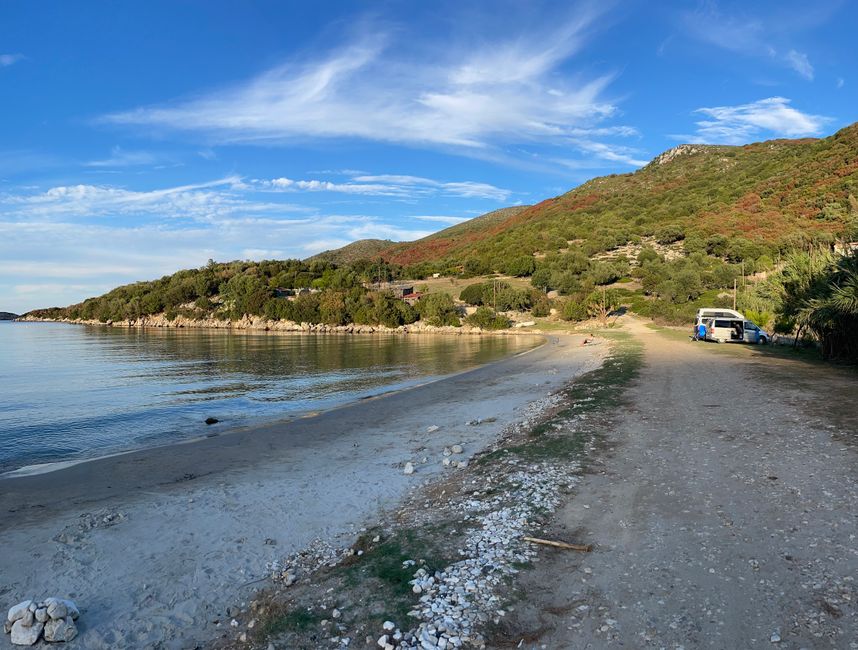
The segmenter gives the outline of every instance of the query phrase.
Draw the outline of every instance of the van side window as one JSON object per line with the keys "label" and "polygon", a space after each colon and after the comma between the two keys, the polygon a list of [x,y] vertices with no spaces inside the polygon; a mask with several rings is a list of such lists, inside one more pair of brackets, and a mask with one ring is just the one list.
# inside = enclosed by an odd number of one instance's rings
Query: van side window
{"label": "van side window", "polygon": [[725,320],[715,320],[714,325],[715,327],[722,328],[730,328],[731,326],[730,322]]}

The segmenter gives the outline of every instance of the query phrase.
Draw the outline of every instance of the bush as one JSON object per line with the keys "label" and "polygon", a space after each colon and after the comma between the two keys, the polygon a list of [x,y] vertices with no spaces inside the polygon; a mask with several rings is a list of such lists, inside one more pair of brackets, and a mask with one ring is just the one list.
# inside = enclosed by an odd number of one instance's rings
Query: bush
{"label": "bush", "polygon": [[475,313],[466,318],[466,322],[472,326],[488,330],[494,330],[505,329],[509,327],[510,321],[506,318],[498,314],[488,306],[482,306],[477,309]]}
{"label": "bush", "polygon": [[464,302],[470,305],[479,306],[484,304],[484,284],[480,283],[472,284],[464,288],[461,292],[459,298]]}
{"label": "bush", "polygon": [[576,322],[586,320],[587,316],[587,311],[586,304],[577,299],[572,298],[568,298],[561,303],[560,310],[560,315],[562,319]]}
{"label": "bush", "polygon": [[539,294],[539,296],[535,297],[532,302],[531,313],[534,317],[546,317],[550,315],[551,305],[550,299],[545,294]]}
{"label": "bush", "polygon": [[532,275],[536,268],[535,262],[532,256],[518,256],[508,261],[505,266],[504,271],[507,275],[519,277],[528,276]]}
{"label": "bush", "polygon": [[445,293],[434,293],[423,297],[417,303],[416,307],[420,317],[430,325],[439,326],[448,326],[446,325],[458,326],[461,324],[458,312],[451,296]]}

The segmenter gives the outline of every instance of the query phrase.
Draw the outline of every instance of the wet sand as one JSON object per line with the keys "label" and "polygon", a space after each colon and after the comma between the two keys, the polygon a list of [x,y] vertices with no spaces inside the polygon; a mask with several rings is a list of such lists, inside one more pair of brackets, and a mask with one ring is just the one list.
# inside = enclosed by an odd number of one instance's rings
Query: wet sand
{"label": "wet sand", "polygon": [[[443,446],[463,444],[466,458],[490,443],[504,427],[517,420],[522,407],[601,363],[602,346],[581,347],[582,336],[550,336],[546,344],[529,352],[411,389],[382,396],[295,421],[235,431],[190,442],[97,459],[40,474],[0,480],[0,604],[11,605],[26,598],[53,595],[75,598],[82,611],[80,648],[183,648],[217,633],[216,620],[227,625],[226,608],[251,592],[249,584],[268,575],[267,565],[322,539],[337,543],[351,538],[361,526],[371,524],[405,494],[445,470],[441,463]],[[407,477],[401,470],[406,461],[415,462],[417,473]],[[469,420],[495,418],[494,422],[471,426]]]}

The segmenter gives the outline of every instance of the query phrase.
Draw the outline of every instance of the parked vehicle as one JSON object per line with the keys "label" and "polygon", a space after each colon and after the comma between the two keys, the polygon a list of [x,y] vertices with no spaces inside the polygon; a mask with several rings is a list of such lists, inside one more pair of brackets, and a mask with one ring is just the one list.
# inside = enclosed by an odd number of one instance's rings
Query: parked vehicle
{"label": "parked vehicle", "polygon": [[[710,325],[710,321],[714,319],[739,319],[744,320],[744,316],[737,311],[724,308],[702,308],[697,310],[692,335],[694,340],[714,340],[709,337],[708,332]],[[700,325],[706,326],[707,332],[706,336],[700,336]]]}
{"label": "parked vehicle", "polygon": [[754,323],[743,318],[714,318],[703,322],[706,326],[706,340],[721,343],[727,342],[761,344],[767,344],[771,336]]}

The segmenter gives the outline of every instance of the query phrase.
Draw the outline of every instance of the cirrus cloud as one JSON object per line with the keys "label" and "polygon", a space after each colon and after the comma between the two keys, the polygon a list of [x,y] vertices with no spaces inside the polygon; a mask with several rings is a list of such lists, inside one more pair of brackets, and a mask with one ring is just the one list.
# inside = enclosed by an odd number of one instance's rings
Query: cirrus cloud
{"label": "cirrus cloud", "polygon": [[636,136],[634,127],[603,124],[618,115],[618,106],[605,94],[614,74],[584,74],[569,70],[570,62],[580,51],[601,12],[591,4],[580,4],[564,18],[526,33],[480,39],[473,34],[468,42],[434,42],[433,51],[416,54],[384,33],[367,33],[312,59],[295,59],[232,86],[174,102],[111,113],[100,119],[107,123],[196,133],[211,143],[286,144],[316,139],[355,139],[419,147],[440,148],[462,154],[509,162],[511,157],[503,147],[531,144],[576,148],[580,154],[611,162],[632,165],[639,161],[615,154],[613,146],[591,147],[593,138]]}
{"label": "cirrus cloud", "polygon": [[725,144],[743,144],[764,136],[787,137],[802,137],[819,135],[824,127],[832,118],[803,112],[791,106],[790,100],[782,97],[772,97],[753,102],[734,106],[720,106],[699,108],[695,112],[703,115],[707,118],[697,122],[698,129],[695,138],[698,142]]}

